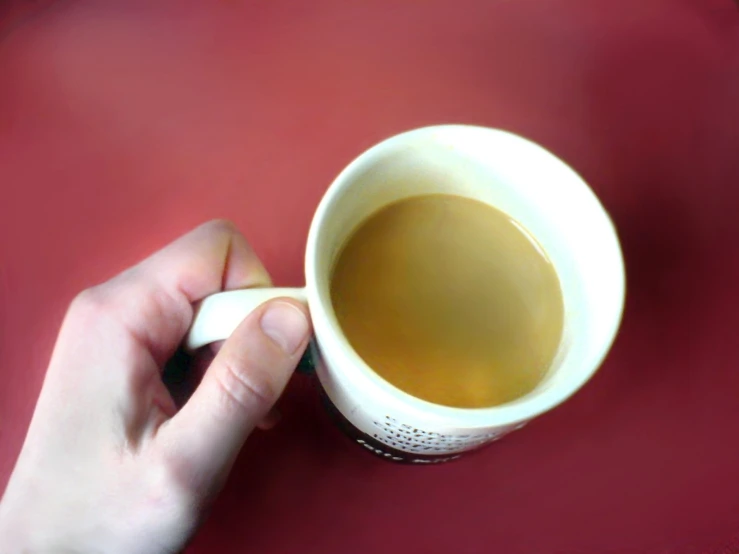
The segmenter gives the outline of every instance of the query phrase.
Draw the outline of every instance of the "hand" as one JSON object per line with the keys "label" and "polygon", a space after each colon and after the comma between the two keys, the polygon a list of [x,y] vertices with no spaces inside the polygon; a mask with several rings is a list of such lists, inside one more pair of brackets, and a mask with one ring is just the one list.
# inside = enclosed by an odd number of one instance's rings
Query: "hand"
{"label": "hand", "polygon": [[22,451],[0,505],[0,553],[11,554],[22,552],[127,553],[169,553],[181,550],[197,528],[210,501],[221,487],[246,437],[268,414],[284,388],[307,343],[310,331],[306,308],[294,300],[280,299],[265,303],[246,318],[218,352],[196,390],[179,411],[161,378],[162,367],[174,354],[192,321],[194,302],[221,290],[270,285],[269,276],[243,237],[227,222],[211,222],[194,230],[156,254],[108,282],[81,293],[73,302],[62,326]]}

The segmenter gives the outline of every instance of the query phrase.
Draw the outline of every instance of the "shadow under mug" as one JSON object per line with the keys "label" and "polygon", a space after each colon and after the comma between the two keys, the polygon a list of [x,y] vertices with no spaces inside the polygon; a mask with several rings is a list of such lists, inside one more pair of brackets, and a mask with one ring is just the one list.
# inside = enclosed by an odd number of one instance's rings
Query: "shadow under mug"
{"label": "shadow under mug", "polygon": [[[587,184],[562,161],[535,143],[505,131],[465,125],[444,125],[417,129],[389,138],[360,155],[331,184],[316,210],[308,236],[305,261],[305,288],[248,289],[218,293],[201,301],[184,346],[193,349],[228,337],[247,314],[268,299],[287,296],[308,302],[315,333],[311,348],[315,369],[329,409],[342,429],[359,444],[387,460],[417,464],[445,462],[498,439],[563,402],[587,382],[604,359],[617,333],[623,310],[625,283],[623,260],[616,232],[605,210]],[[548,373],[533,391],[508,403],[486,408],[465,409],[438,405],[416,398],[385,381],[368,366],[351,347],[337,321],[330,298],[330,273],[342,246],[358,225],[379,209],[400,199],[436,192],[470,197],[496,207],[523,225],[546,251],[559,277],[564,305],[564,323],[561,341]]]}

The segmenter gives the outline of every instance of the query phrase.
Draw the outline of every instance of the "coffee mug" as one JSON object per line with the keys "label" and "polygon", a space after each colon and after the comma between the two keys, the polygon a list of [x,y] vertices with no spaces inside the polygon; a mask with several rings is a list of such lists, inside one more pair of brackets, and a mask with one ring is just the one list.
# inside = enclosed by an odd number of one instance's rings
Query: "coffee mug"
{"label": "coffee mug", "polygon": [[[292,297],[308,303],[315,335],[310,348],[326,404],[344,431],[355,441],[373,453],[390,461],[423,464],[445,462],[492,442],[560,404],[584,385],[602,363],[617,333],[623,309],[625,286],[623,259],[614,226],[593,191],[569,166],[536,143],[505,131],[466,125],[443,125],[417,129],[389,138],[360,155],[338,175],[323,197],[312,220],[306,247],[304,288],[256,288],[219,293],[204,299],[199,306],[185,344],[190,350],[228,337],[249,312],[265,301],[277,297]],[[331,304],[330,281],[332,267],[344,243],[357,226],[382,207],[405,198],[442,192],[472,198],[498,208],[523,225],[546,251],[559,277],[564,306],[564,322],[561,341],[548,373],[533,391],[515,400],[491,407],[468,409],[439,405],[414,397],[381,378],[354,351],[341,330]]]}

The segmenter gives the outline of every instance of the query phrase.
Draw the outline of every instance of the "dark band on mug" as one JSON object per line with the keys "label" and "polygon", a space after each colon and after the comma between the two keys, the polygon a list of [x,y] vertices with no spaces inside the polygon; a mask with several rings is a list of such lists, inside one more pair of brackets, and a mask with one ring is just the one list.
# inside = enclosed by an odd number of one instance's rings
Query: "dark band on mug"
{"label": "dark band on mug", "polygon": [[318,386],[321,400],[330,417],[340,430],[353,441],[375,455],[385,460],[401,464],[424,465],[430,465],[447,462],[460,458],[464,453],[429,454],[413,453],[400,450],[387,445],[368,434],[361,431],[350,422],[336,407],[322,388],[319,382]]}

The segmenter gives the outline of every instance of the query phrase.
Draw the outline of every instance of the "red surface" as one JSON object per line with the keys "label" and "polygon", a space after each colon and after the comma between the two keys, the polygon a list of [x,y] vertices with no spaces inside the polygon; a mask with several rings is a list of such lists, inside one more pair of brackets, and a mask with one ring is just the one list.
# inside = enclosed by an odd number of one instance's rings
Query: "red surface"
{"label": "red surface", "polygon": [[620,229],[628,269],[628,301],[622,332],[608,361],[590,384],[570,402],[484,452],[444,467],[412,468],[384,464],[342,439],[322,412],[308,383],[297,379],[283,400],[284,420],[278,429],[250,440],[225,491],[189,552],[368,552],[627,553],[723,553],[739,551],[739,153],[739,10],[733,0],[402,0],[285,2],[222,0],[218,2],[51,2],[4,2],[0,28],[0,488],[4,486],[26,431],[60,317],[74,292],[114,274],[201,221],[220,215],[237,221],[280,285],[301,285],[304,241],[314,207],[332,178],[354,156],[379,139],[411,127],[442,122],[467,122],[511,129],[543,143],[578,169],[601,197]]}

